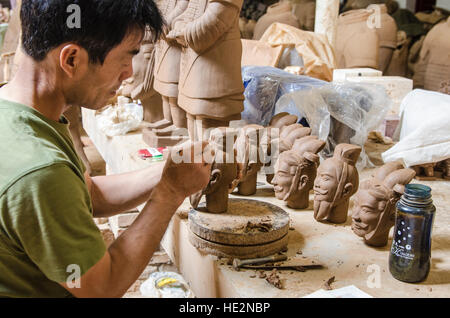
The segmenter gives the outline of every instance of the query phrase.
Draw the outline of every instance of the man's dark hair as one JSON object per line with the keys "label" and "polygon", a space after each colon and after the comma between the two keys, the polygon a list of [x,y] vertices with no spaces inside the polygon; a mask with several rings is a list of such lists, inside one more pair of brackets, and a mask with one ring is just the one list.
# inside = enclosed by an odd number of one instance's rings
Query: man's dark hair
{"label": "man's dark hair", "polygon": [[[128,32],[137,29],[143,32],[149,27],[154,42],[160,36],[164,22],[160,12],[152,0],[23,0],[21,10],[22,36],[22,44],[26,53],[38,62],[44,60],[48,53],[53,49],[64,43],[76,43],[85,49],[88,53],[90,62],[103,64],[108,53],[123,41]],[[67,23],[68,18],[74,13],[67,9],[74,4],[78,5],[81,13],[80,28],[70,28]]]}

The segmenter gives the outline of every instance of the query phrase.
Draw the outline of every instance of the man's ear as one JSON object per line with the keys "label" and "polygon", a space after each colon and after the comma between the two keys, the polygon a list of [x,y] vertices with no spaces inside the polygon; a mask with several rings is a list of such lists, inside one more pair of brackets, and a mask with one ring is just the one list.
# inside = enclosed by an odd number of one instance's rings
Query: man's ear
{"label": "man's ear", "polygon": [[60,67],[66,74],[69,78],[73,78],[83,59],[82,49],[79,45],[73,44],[67,44],[61,49],[59,57]]}
{"label": "man's ear", "polygon": [[348,198],[350,197],[353,190],[353,185],[351,183],[347,183],[344,187],[343,191],[342,198]]}

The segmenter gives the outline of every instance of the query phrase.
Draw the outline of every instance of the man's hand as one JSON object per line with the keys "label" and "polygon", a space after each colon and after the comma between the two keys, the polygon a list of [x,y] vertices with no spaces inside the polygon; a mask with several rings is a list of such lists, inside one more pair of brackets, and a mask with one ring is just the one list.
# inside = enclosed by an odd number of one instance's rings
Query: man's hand
{"label": "man's hand", "polygon": [[173,148],[168,158],[162,173],[161,181],[156,187],[162,191],[165,191],[171,195],[171,200],[175,200],[180,203],[187,197],[205,188],[210,180],[211,166],[212,159],[211,149],[208,142],[187,143],[180,148]]}

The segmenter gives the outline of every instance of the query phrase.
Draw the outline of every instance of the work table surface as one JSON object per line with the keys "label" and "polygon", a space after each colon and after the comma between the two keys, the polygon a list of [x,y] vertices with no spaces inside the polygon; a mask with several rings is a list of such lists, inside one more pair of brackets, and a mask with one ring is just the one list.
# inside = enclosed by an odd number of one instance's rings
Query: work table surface
{"label": "work table surface", "polygon": [[[413,179],[413,183],[422,183],[431,187],[434,203],[437,209],[432,236],[432,262],[430,274],[425,282],[417,284],[408,284],[395,280],[388,271],[388,260],[393,228],[387,246],[380,248],[369,247],[351,231],[351,211],[346,223],[337,225],[316,222],[313,217],[312,204],[313,194],[310,195],[310,204],[307,210],[294,210],[287,207],[284,202],[275,198],[272,186],[264,182],[264,175],[258,177],[258,189],[255,195],[247,197],[232,194],[231,197],[259,200],[278,205],[290,214],[291,224],[287,255],[291,257],[309,257],[326,267],[302,272],[290,270],[278,272],[284,284],[284,289],[278,289],[259,277],[258,271],[245,269],[236,272],[224,259],[202,253],[192,246],[187,239],[188,223],[185,217],[190,208],[187,199],[172,220],[162,242],[164,248],[189,284],[197,297],[246,297],[251,298],[302,297],[321,289],[326,281],[334,276],[336,281],[331,285],[335,289],[351,285],[355,286],[373,297],[450,297],[450,181],[419,181]],[[143,142],[140,130],[121,136],[109,138],[97,129],[93,111],[83,109],[83,126],[107,164],[108,174],[121,173],[146,168],[152,163],[138,157],[138,150],[148,146]],[[361,181],[372,175],[375,169],[364,169],[360,175]]]}

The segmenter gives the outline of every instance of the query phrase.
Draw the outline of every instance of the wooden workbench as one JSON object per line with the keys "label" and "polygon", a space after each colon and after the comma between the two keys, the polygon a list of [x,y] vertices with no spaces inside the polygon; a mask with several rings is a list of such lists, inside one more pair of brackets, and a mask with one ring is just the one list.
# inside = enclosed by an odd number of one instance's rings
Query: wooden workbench
{"label": "wooden workbench", "polygon": [[[354,285],[363,291],[375,297],[450,297],[450,181],[420,182],[431,187],[434,203],[437,209],[432,238],[432,265],[428,280],[419,284],[408,284],[396,280],[389,274],[388,261],[391,238],[386,248],[370,248],[350,230],[351,216],[345,224],[335,225],[316,222],[313,217],[312,204],[312,194],[310,206],[307,210],[292,210],[274,197],[272,186],[267,184],[260,177],[257,194],[248,198],[273,203],[285,209],[290,215],[292,228],[289,232],[288,256],[295,256],[300,249],[303,256],[315,259],[327,267],[319,270],[310,270],[306,272],[286,271],[280,272],[280,276],[284,281],[284,289],[280,290],[267,283],[265,279],[260,279],[254,270],[234,271],[231,266],[226,264],[226,259],[219,259],[214,256],[203,254],[191,245],[187,239],[188,221],[176,214],[173,218],[162,241],[162,245],[191,287],[197,297],[246,297],[251,298],[302,297],[322,288],[325,281],[335,275],[334,289]],[[83,109],[83,126],[107,164],[107,173],[119,173],[137,170],[148,166],[151,162],[140,159],[137,154],[139,149],[147,147],[143,141],[140,131],[117,137],[109,138],[98,130],[95,122],[94,111]],[[365,169],[360,176],[360,180],[368,178],[374,169]],[[186,200],[178,211],[189,211],[189,205]]]}

